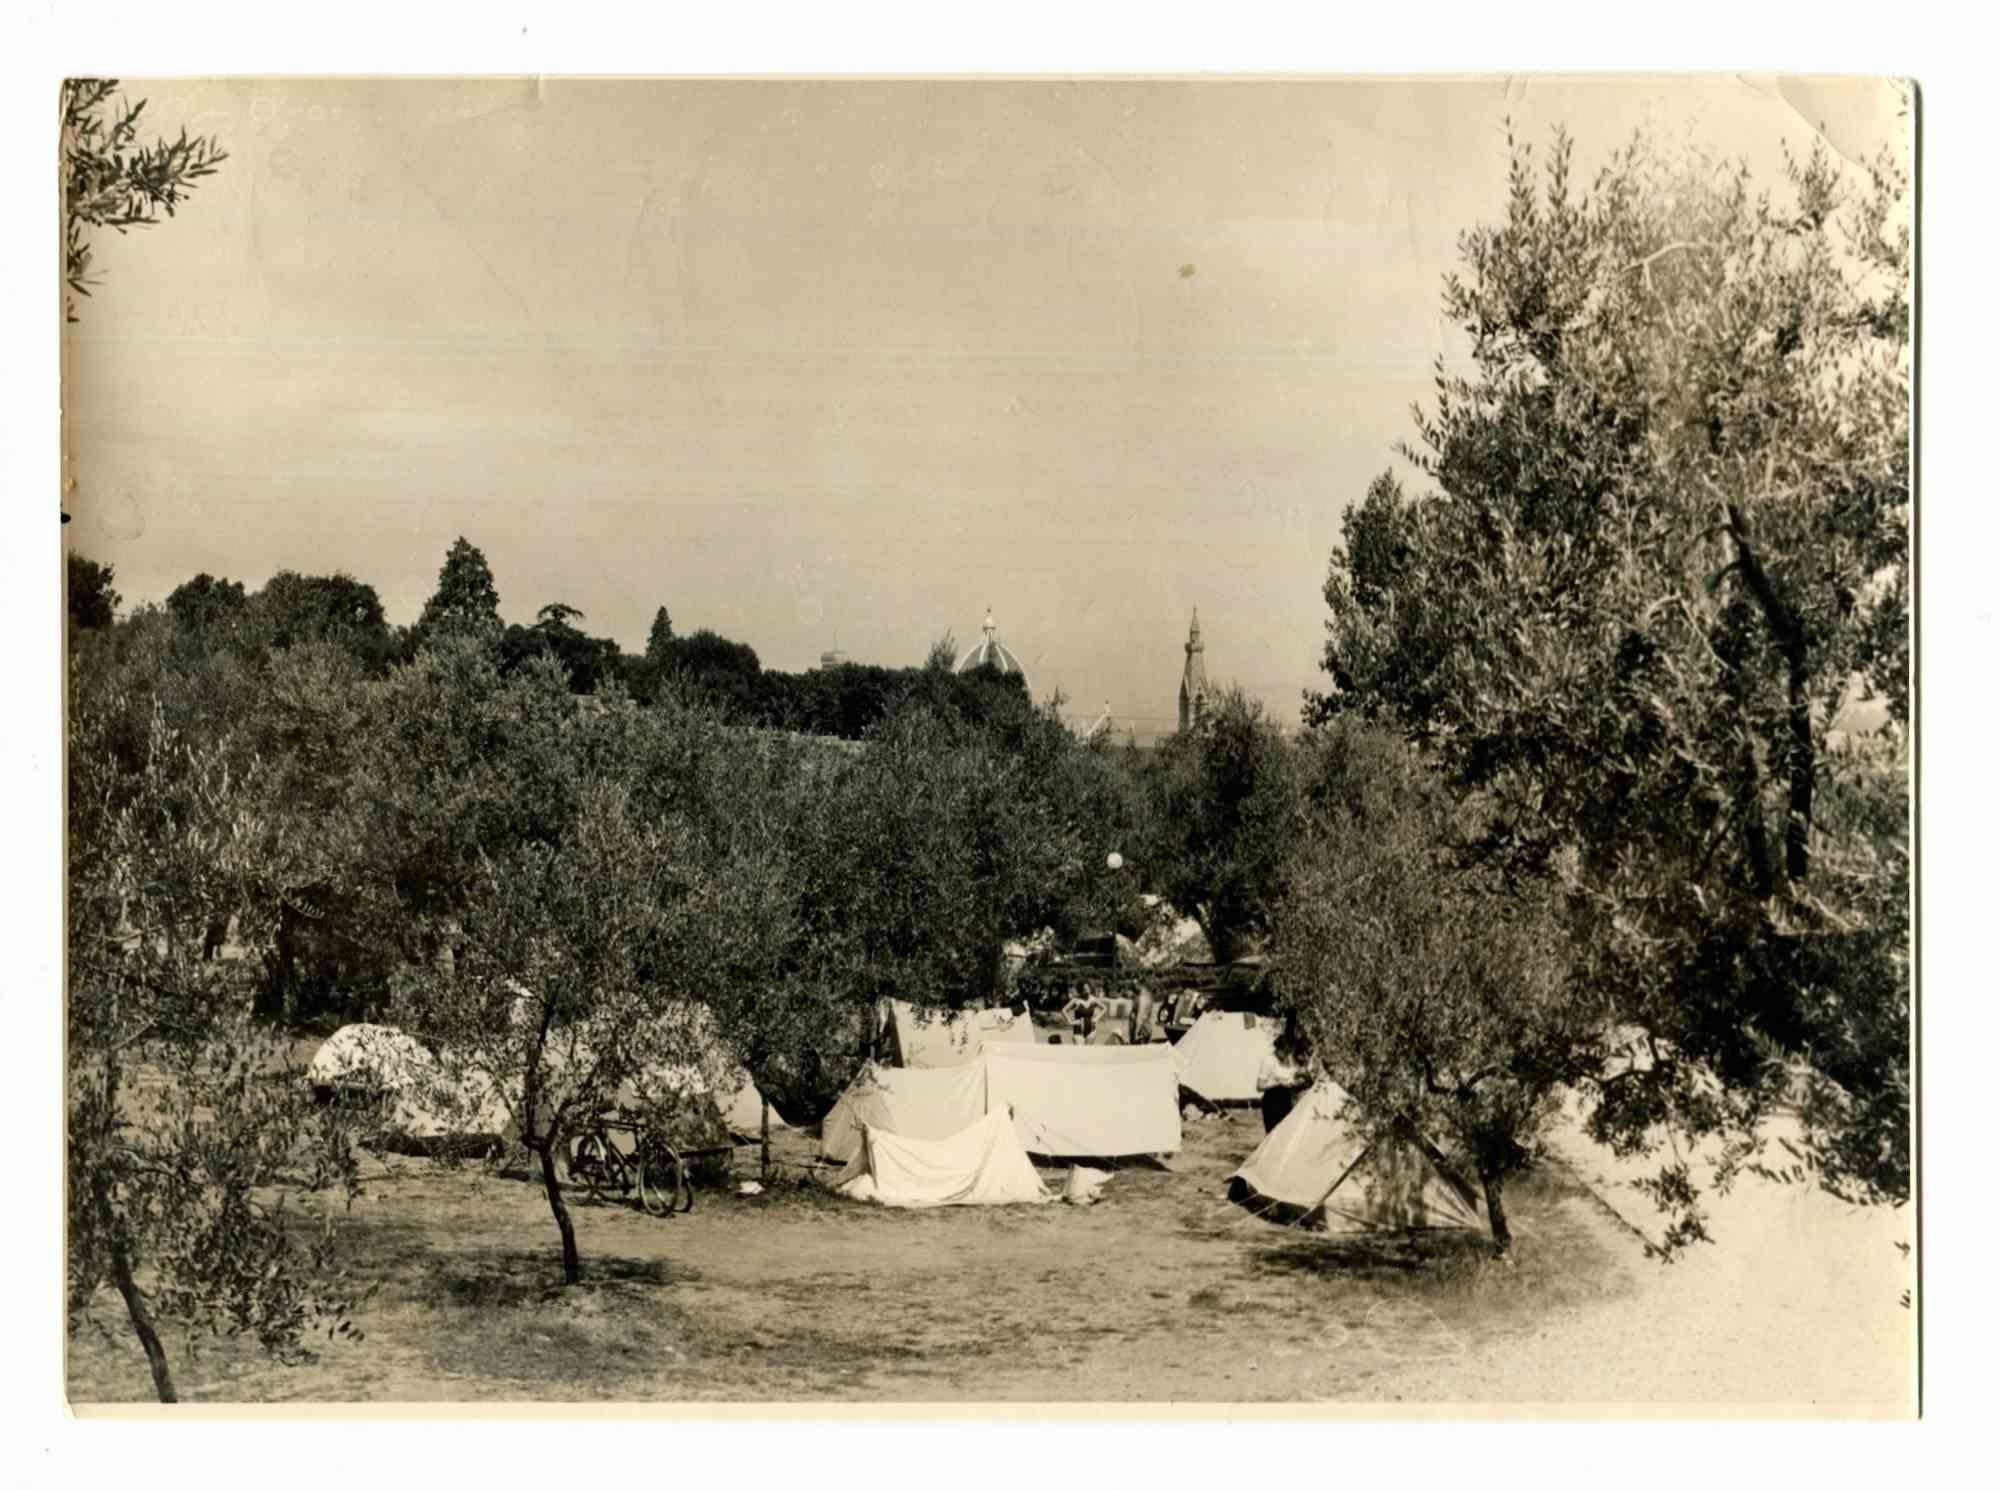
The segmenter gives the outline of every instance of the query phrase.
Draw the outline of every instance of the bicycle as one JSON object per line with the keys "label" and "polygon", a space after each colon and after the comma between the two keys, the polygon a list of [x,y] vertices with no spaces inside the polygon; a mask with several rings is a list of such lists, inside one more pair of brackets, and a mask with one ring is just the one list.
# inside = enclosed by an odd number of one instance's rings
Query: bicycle
{"label": "bicycle", "polygon": [[620,1112],[602,1114],[570,1144],[566,1165],[571,1181],[582,1184],[593,1203],[612,1197],[622,1201],[636,1193],[641,1208],[651,1216],[664,1217],[691,1212],[695,1200],[687,1158],[656,1129],[640,1117]]}

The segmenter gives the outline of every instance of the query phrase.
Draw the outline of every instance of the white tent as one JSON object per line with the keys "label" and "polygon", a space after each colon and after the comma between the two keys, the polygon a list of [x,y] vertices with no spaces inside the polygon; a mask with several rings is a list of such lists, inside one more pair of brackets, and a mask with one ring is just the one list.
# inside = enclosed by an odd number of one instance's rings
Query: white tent
{"label": "white tent", "polygon": [[1209,963],[1213,961],[1210,944],[1198,921],[1191,917],[1177,917],[1169,906],[1157,895],[1148,895],[1141,897],[1152,915],[1137,944],[1138,963],[1143,967],[1154,968],[1185,962]]}
{"label": "white tent", "polygon": [[952,1012],[923,1010],[903,1000],[891,1000],[886,1022],[894,1063],[909,1068],[945,1068],[973,1064],[987,1045],[1003,1042],[1034,1044],[1035,1036],[1031,1017],[1004,1009],[983,1009]]}
{"label": "white tent", "polygon": [[[731,1095],[717,1094],[717,1102],[726,1125],[734,1135],[745,1137],[761,1136],[765,1103],[762,1095],[746,1070]],[[770,1128],[774,1133],[789,1127],[773,1107],[769,1114]]]}
{"label": "white tent", "polygon": [[[747,1070],[738,1066],[726,1072],[720,1085],[715,1084],[708,1073],[695,1065],[676,1065],[644,1073],[620,1096],[633,1104],[658,1097],[709,1095],[731,1134],[742,1138],[761,1135],[763,1097]],[[783,1130],[788,1126],[774,1108],[770,1117],[772,1131]]]}
{"label": "white tent", "polygon": [[1378,1141],[1371,1145],[1342,1115],[1347,1095],[1334,1083],[1321,1081],[1230,1178],[1231,1196],[1275,1218],[1305,1215],[1307,1222],[1339,1234],[1418,1229],[1483,1229],[1485,1223],[1477,1195],[1465,1180],[1449,1171],[1433,1146],[1413,1139]]}
{"label": "white tent", "polygon": [[834,1183],[838,1193],[890,1206],[910,1208],[1045,1202],[1050,1198],[1005,1114],[994,1111],[949,1137],[933,1140],[909,1138],[863,1124],[860,1149]]}
{"label": "white tent", "polygon": [[343,1026],[322,1043],[307,1065],[307,1083],[322,1088],[365,1087],[384,1090],[405,1085],[428,1074],[436,1062],[417,1040],[392,1027],[361,1023]]}
{"label": "white tent", "polygon": [[846,1164],[862,1150],[862,1129],[929,1141],[952,1137],[988,1113],[1011,1113],[1021,1146],[1031,1153],[1087,1158],[1176,1153],[1182,1144],[1176,1071],[1168,1046],[1051,1046],[1008,1042],[988,1045],[972,1064],[936,1069],[868,1066],[822,1123],[822,1156]]}
{"label": "white tent", "polygon": [[1287,1085],[1292,1078],[1292,1068],[1278,1060],[1274,1046],[1283,1026],[1278,1020],[1237,1013],[1208,1012],[1202,1015],[1173,1048],[1181,1084],[1211,1103],[1256,1101],[1272,1077]]}
{"label": "white tent", "polygon": [[511,1108],[497,1084],[482,1071],[447,1069],[414,1038],[388,1026],[357,1024],[341,1027],[321,1045],[307,1065],[307,1085],[339,1092],[365,1092],[383,1100],[382,1125],[386,1130],[412,1138],[427,1139],[458,1136],[505,1136],[515,1131]]}
{"label": "white tent", "polygon": [[939,1069],[885,1067],[871,1063],[863,1069],[821,1124],[822,1157],[845,1164],[862,1153],[862,1128],[912,1139],[941,1140],[961,1132],[987,1114],[987,1082],[984,1062]]}
{"label": "white tent", "polygon": [[1178,1152],[1182,1141],[1177,1078],[1172,1048],[1163,1044],[1102,1046],[994,1044],[984,1050],[988,1109],[994,1111],[1011,1110],[1023,1146],[1031,1153],[1077,1157],[1107,1157]]}

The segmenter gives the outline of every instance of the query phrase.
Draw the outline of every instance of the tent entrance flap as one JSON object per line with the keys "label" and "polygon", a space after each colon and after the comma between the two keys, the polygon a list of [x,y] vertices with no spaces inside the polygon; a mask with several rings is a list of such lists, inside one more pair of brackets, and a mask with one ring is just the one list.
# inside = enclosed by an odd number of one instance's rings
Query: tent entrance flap
{"label": "tent entrance flap", "polygon": [[868,1065],[849,1087],[821,1124],[821,1157],[844,1165],[861,1154],[864,1129],[920,1140],[940,1140],[960,1133],[983,1117],[988,1110],[986,1069],[982,1062],[966,1066],[931,1069]]}
{"label": "tent entrance flap", "polygon": [[1005,1113],[995,1111],[949,1138],[934,1140],[911,1139],[863,1125],[860,1151],[835,1181],[836,1191],[849,1197],[900,1208],[1027,1203],[1042,1203],[1050,1198]]}

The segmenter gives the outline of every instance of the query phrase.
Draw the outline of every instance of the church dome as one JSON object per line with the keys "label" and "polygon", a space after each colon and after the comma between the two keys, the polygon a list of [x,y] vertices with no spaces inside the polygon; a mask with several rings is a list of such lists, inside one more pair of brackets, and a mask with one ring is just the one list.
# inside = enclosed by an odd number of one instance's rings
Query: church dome
{"label": "church dome", "polygon": [[1020,676],[1025,687],[1028,681],[1024,668],[1017,657],[999,639],[990,609],[982,626],[982,639],[967,650],[957,663],[955,672],[963,674],[985,665],[990,665],[1003,674],[1011,673]]}

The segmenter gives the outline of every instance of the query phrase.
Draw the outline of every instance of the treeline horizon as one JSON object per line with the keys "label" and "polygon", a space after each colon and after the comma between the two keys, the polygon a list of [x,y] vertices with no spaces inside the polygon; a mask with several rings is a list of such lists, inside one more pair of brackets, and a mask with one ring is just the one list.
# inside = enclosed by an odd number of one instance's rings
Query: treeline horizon
{"label": "treeline horizon", "polygon": [[[933,642],[924,661],[903,666],[851,661],[795,672],[765,667],[753,646],[708,627],[677,634],[666,606],[657,608],[645,650],[636,652],[581,627],[587,612],[560,600],[541,605],[533,624],[503,622],[494,591],[489,613],[496,623],[503,674],[510,674],[532,657],[549,655],[562,665],[572,693],[586,697],[613,682],[642,704],[655,702],[670,682],[702,698],[735,724],[856,740],[908,698],[921,696],[956,713],[988,714],[982,695],[995,688],[1028,698],[1023,678],[986,664],[958,673],[956,647],[949,631]],[[390,623],[375,586],[343,569],[318,575],[280,567],[260,589],[203,571],[178,585],[163,602],[143,602],[121,616],[114,567],[72,550],[67,555],[68,622],[73,631],[108,629],[158,613],[170,618],[183,644],[202,653],[217,649],[247,656],[313,641],[340,646],[372,677],[414,659],[435,619]],[[450,552],[439,584],[448,585],[454,565],[492,582],[483,553],[461,536]]]}

